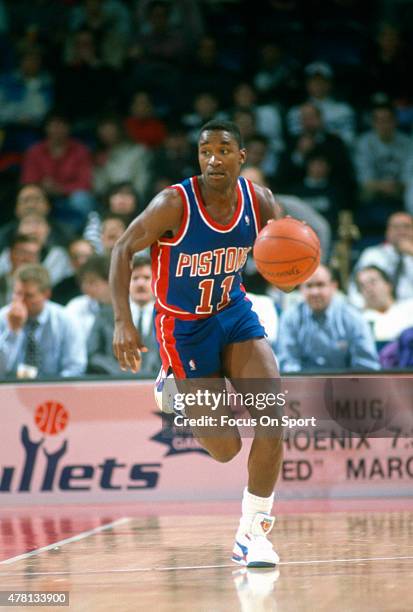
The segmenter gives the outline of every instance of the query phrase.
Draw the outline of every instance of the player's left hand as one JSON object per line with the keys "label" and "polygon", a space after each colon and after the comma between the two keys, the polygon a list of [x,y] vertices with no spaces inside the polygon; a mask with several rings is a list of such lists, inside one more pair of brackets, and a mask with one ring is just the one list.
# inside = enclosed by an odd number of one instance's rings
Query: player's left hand
{"label": "player's left hand", "polygon": [[113,351],[115,356],[119,363],[122,370],[126,372],[129,368],[133,373],[137,373],[140,369],[141,365],[141,352],[147,352],[147,348],[143,344],[139,335],[133,323],[127,323],[119,322],[115,324],[113,343]]}

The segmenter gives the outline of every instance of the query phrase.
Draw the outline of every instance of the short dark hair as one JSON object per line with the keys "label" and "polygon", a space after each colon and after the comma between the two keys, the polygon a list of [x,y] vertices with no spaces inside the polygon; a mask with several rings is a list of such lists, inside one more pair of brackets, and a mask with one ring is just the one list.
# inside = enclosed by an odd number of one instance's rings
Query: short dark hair
{"label": "short dark hair", "polygon": [[137,208],[138,200],[138,195],[131,181],[123,181],[112,184],[105,193],[103,200],[103,203],[106,209],[110,211],[110,200],[114,194],[125,192],[128,192],[134,197],[136,205],[135,208]]}
{"label": "short dark hair", "polygon": [[356,283],[358,288],[360,289],[359,284],[358,277],[358,273],[370,270],[376,271],[382,278],[384,281],[392,287],[392,289],[394,288],[394,284],[390,276],[387,272],[377,265],[371,264],[372,265],[367,265],[359,269],[356,273]]}
{"label": "short dark hair", "polygon": [[79,279],[80,283],[86,274],[92,274],[102,279],[107,281],[109,278],[110,261],[110,257],[106,255],[99,255],[95,254],[90,256],[88,260],[81,266],[77,272],[77,278]]}
{"label": "short dark hair", "polygon": [[396,114],[394,106],[393,107],[391,103],[387,103],[383,102],[385,103],[374,104],[371,110],[372,114],[378,111],[386,111],[390,113],[393,117]]}
{"label": "short dark hair", "polygon": [[237,142],[240,149],[244,147],[243,139],[241,133],[237,124],[231,121],[215,119],[209,121],[200,128],[198,142],[203,132],[208,131],[225,131],[231,134],[231,135]]}
{"label": "short dark hair", "polygon": [[132,259],[132,270],[137,269],[135,268],[146,266],[151,266],[151,258],[147,255],[145,255],[141,253],[135,253]]}
{"label": "short dark hair", "polygon": [[9,243],[9,248],[12,249],[18,244],[29,243],[35,243],[40,246],[38,239],[34,236],[32,235],[20,234],[16,234],[14,235],[13,235]]}

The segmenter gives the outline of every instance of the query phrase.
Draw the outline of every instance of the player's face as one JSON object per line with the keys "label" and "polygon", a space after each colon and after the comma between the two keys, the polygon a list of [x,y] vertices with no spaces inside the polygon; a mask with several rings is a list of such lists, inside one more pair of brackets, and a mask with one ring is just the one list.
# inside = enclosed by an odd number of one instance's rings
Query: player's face
{"label": "player's face", "polygon": [[234,183],[239,175],[240,169],[246,158],[246,154],[245,149],[240,149],[236,140],[228,131],[204,131],[201,135],[198,148],[198,155],[200,167],[205,182],[209,187],[216,188],[225,188]]}
{"label": "player's face", "polygon": [[329,271],[323,267],[321,265],[316,271],[302,286],[302,292],[305,300],[313,311],[318,312],[324,311],[329,305],[336,290],[336,284],[331,278]]}

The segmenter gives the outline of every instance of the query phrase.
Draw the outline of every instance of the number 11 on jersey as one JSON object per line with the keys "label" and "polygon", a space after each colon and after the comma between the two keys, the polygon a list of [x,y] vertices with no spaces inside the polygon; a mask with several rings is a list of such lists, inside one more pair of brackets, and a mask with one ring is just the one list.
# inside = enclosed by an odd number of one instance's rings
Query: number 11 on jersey
{"label": "number 11 on jersey", "polygon": [[[213,313],[213,306],[211,302],[215,283],[215,279],[205,279],[199,282],[199,288],[201,292],[201,297],[200,302],[195,311],[198,314],[206,315]],[[231,290],[234,278],[234,275],[225,277],[221,284],[222,293],[220,302],[217,305],[217,310],[220,310],[227,306],[230,300],[229,294]]]}

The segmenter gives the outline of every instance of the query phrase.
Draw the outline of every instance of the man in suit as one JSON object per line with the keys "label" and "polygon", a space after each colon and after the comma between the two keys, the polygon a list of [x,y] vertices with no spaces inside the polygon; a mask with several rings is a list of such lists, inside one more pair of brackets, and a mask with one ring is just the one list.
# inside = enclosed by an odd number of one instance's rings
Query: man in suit
{"label": "man in suit", "polygon": [[[140,334],[147,351],[143,353],[142,360],[141,375],[146,378],[154,378],[157,374],[161,365],[158,348],[153,330],[153,310],[154,300],[151,288],[151,265],[149,257],[138,255],[133,258],[130,288],[130,302],[133,321]],[[118,375],[121,371],[119,365],[112,352],[112,343],[114,324],[114,316],[112,306],[108,304],[101,304],[88,340],[88,371],[94,373],[104,373]]]}

